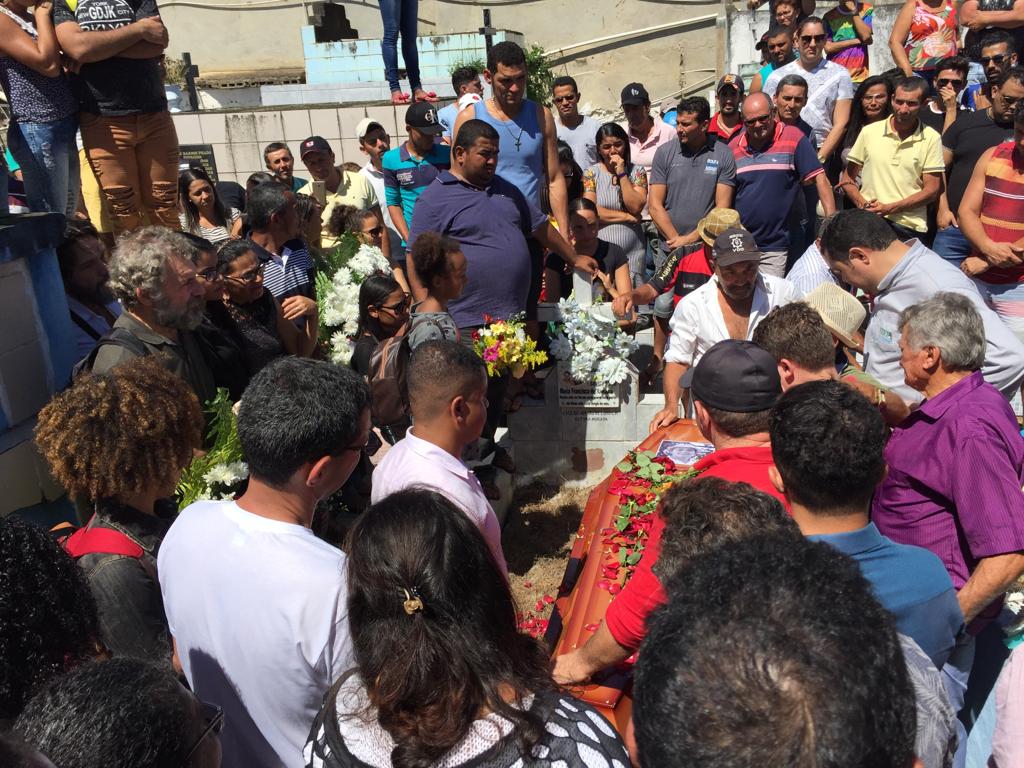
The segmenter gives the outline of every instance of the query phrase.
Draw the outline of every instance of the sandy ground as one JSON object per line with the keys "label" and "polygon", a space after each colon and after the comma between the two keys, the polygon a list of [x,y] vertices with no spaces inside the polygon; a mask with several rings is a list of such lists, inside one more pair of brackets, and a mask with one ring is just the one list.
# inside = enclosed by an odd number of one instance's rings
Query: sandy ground
{"label": "sandy ground", "polygon": [[[561,490],[537,487],[529,487],[516,492],[503,533],[503,547],[510,574],[510,580],[514,596],[520,609],[533,611],[537,601],[546,595],[554,597],[563,575],[572,543],[591,488],[569,488]],[[544,610],[545,618],[550,610]]]}

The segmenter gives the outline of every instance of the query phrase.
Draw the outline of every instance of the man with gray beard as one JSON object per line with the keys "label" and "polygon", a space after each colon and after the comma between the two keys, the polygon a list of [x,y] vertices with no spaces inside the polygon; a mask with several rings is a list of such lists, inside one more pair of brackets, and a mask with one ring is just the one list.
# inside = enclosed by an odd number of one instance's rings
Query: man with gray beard
{"label": "man with gray beard", "polygon": [[165,366],[188,382],[203,405],[216,396],[214,378],[203,356],[193,331],[200,323],[205,305],[205,284],[198,274],[191,257],[194,247],[183,235],[163,227],[149,226],[127,233],[120,238],[109,265],[110,285],[114,295],[122,303],[123,311],[108,334],[101,339],[91,366],[93,372],[102,373],[132,358],[153,354],[158,355]]}

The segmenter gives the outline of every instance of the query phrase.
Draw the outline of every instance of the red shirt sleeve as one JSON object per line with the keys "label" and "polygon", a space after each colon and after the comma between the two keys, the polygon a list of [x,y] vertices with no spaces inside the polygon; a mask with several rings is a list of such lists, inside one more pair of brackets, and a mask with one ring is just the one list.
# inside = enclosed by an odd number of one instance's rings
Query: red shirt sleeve
{"label": "red shirt sleeve", "polygon": [[637,650],[645,634],[646,618],[652,610],[666,602],[666,596],[659,579],[652,570],[660,554],[660,544],[665,525],[660,513],[655,513],[648,543],[633,575],[622,591],[612,600],[607,609],[605,619],[607,628],[618,643],[624,647]]}

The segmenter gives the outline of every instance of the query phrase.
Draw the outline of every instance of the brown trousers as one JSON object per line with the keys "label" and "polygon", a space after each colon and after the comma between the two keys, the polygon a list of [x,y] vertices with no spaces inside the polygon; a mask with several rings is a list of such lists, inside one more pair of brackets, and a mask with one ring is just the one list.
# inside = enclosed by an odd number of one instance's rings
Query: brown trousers
{"label": "brown trousers", "polygon": [[159,112],[115,117],[80,113],[80,129],[86,154],[106,201],[115,235],[140,227],[147,222],[179,230],[177,191],[179,145],[170,112]]}

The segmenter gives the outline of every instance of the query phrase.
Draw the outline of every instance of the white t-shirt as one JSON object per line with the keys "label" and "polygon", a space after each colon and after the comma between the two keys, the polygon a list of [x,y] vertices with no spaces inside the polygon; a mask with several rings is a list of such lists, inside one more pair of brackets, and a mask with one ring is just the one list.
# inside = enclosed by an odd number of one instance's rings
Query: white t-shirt
{"label": "white t-shirt", "polygon": [[347,618],[346,555],[318,538],[307,528],[250,514],[231,501],[193,503],[180,514],[162,543],[158,558],[158,570],[166,615],[186,677],[199,699],[219,705],[225,710],[225,725],[221,738],[224,768],[297,768],[304,765],[302,753],[312,723],[332,682],[354,665]]}

